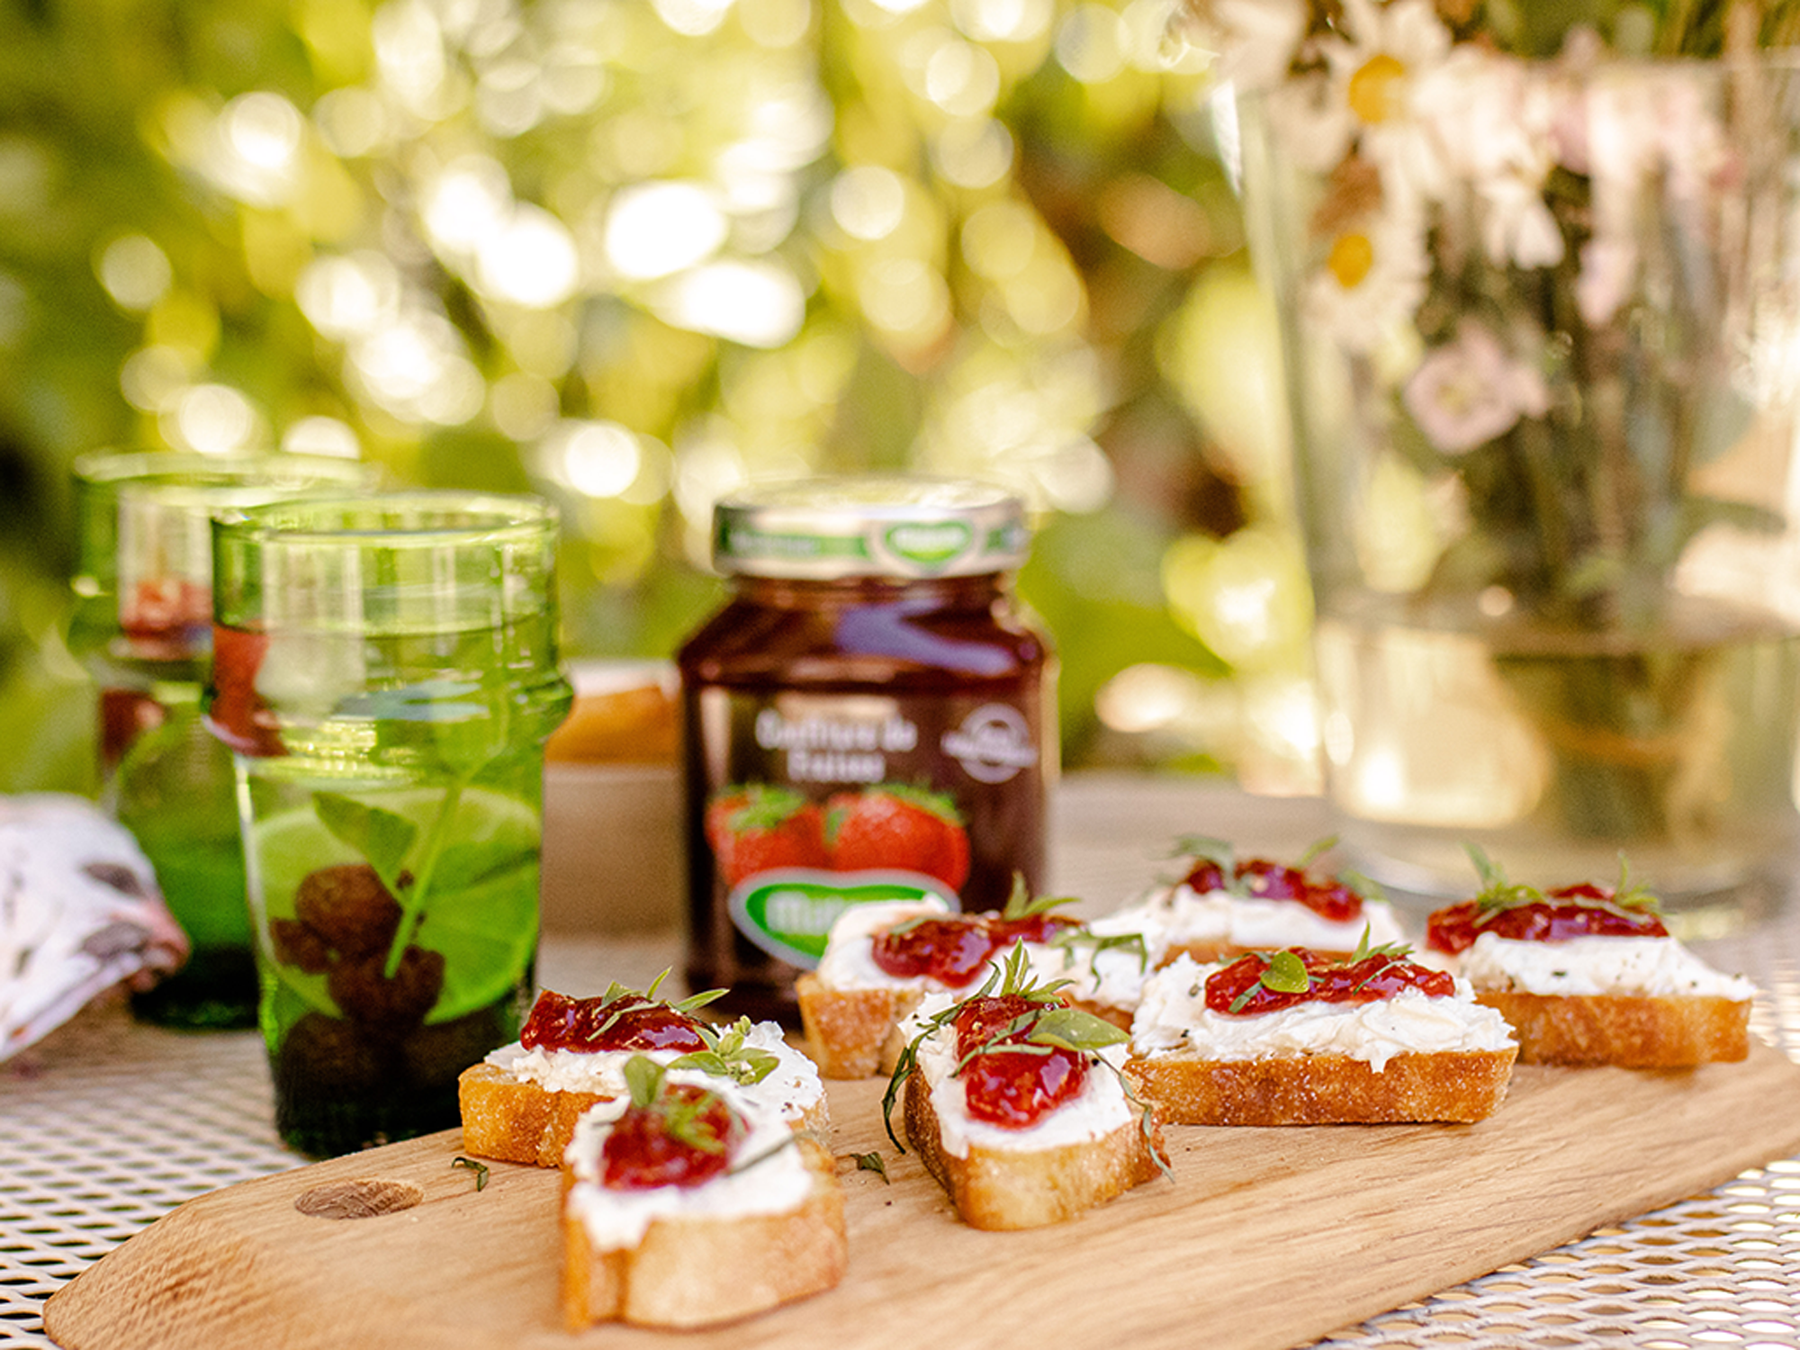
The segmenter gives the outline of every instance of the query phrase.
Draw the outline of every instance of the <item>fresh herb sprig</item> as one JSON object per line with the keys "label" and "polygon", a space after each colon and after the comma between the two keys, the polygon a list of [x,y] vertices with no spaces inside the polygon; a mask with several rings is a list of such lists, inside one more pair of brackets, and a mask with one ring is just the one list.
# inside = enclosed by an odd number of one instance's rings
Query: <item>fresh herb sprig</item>
{"label": "fresh herb sprig", "polygon": [[695,1070],[745,1086],[761,1082],[778,1067],[780,1060],[774,1052],[747,1043],[752,1026],[749,1017],[740,1017],[737,1022],[721,1030],[703,1023],[696,1023],[697,1032],[707,1044],[707,1050],[690,1052],[670,1062],[669,1067]]}
{"label": "fresh herb sprig", "polygon": [[[1251,896],[1251,875],[1239,873],[1236,849],[1229,841],[1202,835],[1187,835],[1177,838],[1172,856],[1187,860],[1189,874],[1201,863],[1210,863],[1219,869],[1225,892],[1242,899]],[[1290,866],[1304,874],[1310,866],[1339,843],[1339,836],[1331,835],[1315,841],[1306,848]],[[1351,880],[1347,874],[1337,878],[1368,899],[1371,893]]]}
{"label": "fresh herb sprig", "polygon": [[1022,872],[1015,872],[1009,897],[1001,912],[1002,921],[1016,922],[1048,914],[1059,908],[1076,903],[1076,896],[1044,896],[1034,897]]}
{"label": "fresh herb sprig", "polygon": [[691,1014],[724,996],[729,990],[720,987],[694,993],[681,1000],[672,1001],[660,1000],[658,996],[661,985],[671,975],[671,968],[665,967],[642,993],[613,981],[609,983],[608,988],[602,996],[602,1003],[610,1003],[629,996],[640,997],[649,1002],[664,1002],[674,1011],[684,1014]]}
{"label": "fresh herb sprig", "polygon": [[[1237,1014],[1262,989],[1277,993],[1304,994],[1311,990],[1313,974],[1296,950],[1284,949],[1275,951],[1249,953],[1265,962],[1264,969],[1256,982],[1247,987],[1234,998],[1227,1010]],[[1370,945],[1370,926],[1365,924],[1356,949],[1341,965],[1350,968],[1372,957],[1386,957],[1383,962],[1353,987],[1353,992],[1359,992],[1394,966],[1407,960],[1411,952],[1411,945],[1401,942]],[[1199,988],[1197,984],[1190,996],[1198,996]]]}
{"label": "fresh herb sprig", "polygon": [[964,1005],[978,998],[1017,996],[1034,1005],[1007,1022],[989,1029],[985,1041],[959,1060],[953,1075],[960,1076],[970,1063],[985,1053],[1005,1052],[1050,1054],[1056,1048],[1083,1054],[1117,1074],[1128,1100],[1140,1108],[1140,1126],[1158,1168],[1167,1176],[1171,1169],[1155,1139],[1153,1108],[1137,1097],[1121,1070],[1093,1052],[1129,1041],[1129,1033],[1102,1019],[1065,1003],[1061,995],[1070,982],[1065,980],[1037,981],[1022,943],[1018,942],[975,992],[921,1020],[920,1029],[902,1050],[883,1097],[883,1121],[890,1140],[901,1154],[907,1152],[893,1128],[893,1114],[902,1087],[917,1066],[920,1048],[927,1039],[953,1024]]}
{"label": "fresh herb sprig", "polygon": [[1559,895],[1553,900],[1537,887],[1511,881],[1499,864],[1490,858],[1477,843],[1467,842],[1465,848],[1481,880],[1482,888],[1474,898],[1476,927],[1482,927],[1507,911],[1536,903],[1577,906],[1583,908],[1606,909],[1656,915],[1662,911],[1659,898],[1630,878],[1628,861],[1623,854],[1619,855],[1620,873],[1618,883],[1609,896],[1597,897],[1578,894]]}
{"label": "fresh herb sprig", "polygon": [[1127,950],[1135,953],[1141,973],[1149,970],[1149,950],[1145,935],[1140,932],[1112,934],[1099,934],[1084,925],[1066,929],[1054,935],[1048,945],[1064,952],[1064,968],[1075,964],[1077,948],[1092,947],[1092,960],[1107,950]]}
{"label": "fresh herb sprig", "polygon": [[870,1171],[879,1175],[885,1184],[891,1184],[882,1155],[876,1149],[863,1153],[852,1152],[849,1156],[854,1162],[858,1171]]}

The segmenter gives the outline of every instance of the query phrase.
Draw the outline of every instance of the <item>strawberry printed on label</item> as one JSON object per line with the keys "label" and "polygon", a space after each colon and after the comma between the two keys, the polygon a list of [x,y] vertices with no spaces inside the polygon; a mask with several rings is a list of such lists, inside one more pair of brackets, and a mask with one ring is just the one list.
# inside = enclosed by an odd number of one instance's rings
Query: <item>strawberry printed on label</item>
{"label": "strawberry printed on label", "polygon": [[718,870],[728,887],[734,887],[753,875],[780,868],[825,869],[829,864],[824,838],[825,816],[821,808],[793,790],[757,783],[724,788],[708,805],[703,826],[716,859]]}
{"label": "strawberry printed on label", "polygon": [[969,842],[962,817],[949,796],[924,789],[892,783],[831,796],[826,805],[826,836],[832,868],[837,871],[900,870],[916,872],[939,880],[954,893],[959,892],[971,870]]}

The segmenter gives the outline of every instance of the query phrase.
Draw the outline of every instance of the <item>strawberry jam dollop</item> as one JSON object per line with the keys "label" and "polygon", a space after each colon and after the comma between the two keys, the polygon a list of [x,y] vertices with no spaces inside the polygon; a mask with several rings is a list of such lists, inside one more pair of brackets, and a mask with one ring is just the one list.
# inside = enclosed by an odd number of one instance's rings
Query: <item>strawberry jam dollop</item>
{"label": "strawberry jam dollop", "polygon": [[696,1186],[726,1171],[732,1147],[747,1132],[743,1122],[720,1097],[694,1084],[667,1084],[651,1106],[632,1105],[615,1121],[602,1146],[600,1175],[601,1185],[616,1189],[648,1189],[665,1186]]}
{"label": "strawberry jam dollop", "polygon": [[956,914],[904,922],[874,937],[871,956],[878,969],[897,978],[930,978],[950,988],[961,988],[972,982],[995,953],[1018,942],[1047,943],[1060,929],[1078,926],[1074,919],[1044,913],[1011,920],[996,914]]}
{"label": "strawberry jam dollop", "polygon": [[1085,1082],[1088,1061],[1081,1053],[1058,1046],[1031,1045],[1027,1039],[1038,1018],[1053,1006],[1011,994],[970,998],[958,1011],[954,1023],[967,1107],[972,1118],[1010,1129],[1024,1129],[1038,1122],[1048,1112],[1080,1095]]}
{"label": "strawberry jam dollop", "polygon": [[1244,882],[1250,895],[1258,899],[1294,901],[1332,922],[1350,922],[1362,915],[1364,898],[1350,887],[1334,879],[1313,879],[1301,868],[1286,866],[1264,859],[1249,859],[1235,865],[1229,879],[1222,864],[1207,858],[1196,864],[1185,879],[1185,884],[1198,895],[1226,888],[1233,879]]}
{"label": "strawberry jam dollop", "polygon": [[1668,931],[1654,912],[1625,908],[1614,903],[1614,893],[1588,882],[1545,891],[1544,898],[1501,908],[1483,908],[1480,901],[1470,900],[1432,912],[1427,923],[1427,945],[1434,950],[1454,955],[1468,949],[1483,932],[1511,940],[1553,942],[1588,936],[1668,937]]}
{"label": "strawberry jam dollop", "polygon": [[1400,957],[1378,953],[1353,962],[1338,961],[1305,948],[1289,948],[1304,966],[1308,987],[1302,991],[1271,988],[1262,982],[1271,962],[1265,953],[1251,953],[1212,973],[1205,981],[1204,1000],[1209,1011],[1240,1016],[1256,1016],[1311,1002],[1362,1004],[1390,999],[1409,988],[1417,988],[1429,997],[1446,997],[1455,994],[1454,978],[1448,973],[1434,970]]}
{"label": "strawberry jam dollop", "polygon": [[674,1050],[684,1052],[705,1050],[706,1046],[695,1019],[671,1007],[635,993],[625,993],[609,1001],[601,998],[574,999],[548,990],[542,991],[520,1035],[523,1048],[585,1052],[629,1050]]}

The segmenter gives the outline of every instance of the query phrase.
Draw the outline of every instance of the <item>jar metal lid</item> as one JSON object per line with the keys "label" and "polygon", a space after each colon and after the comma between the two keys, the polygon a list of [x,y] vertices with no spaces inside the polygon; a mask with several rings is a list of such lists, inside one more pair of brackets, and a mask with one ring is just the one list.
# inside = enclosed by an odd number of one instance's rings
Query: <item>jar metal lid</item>
{"label": "jar metal lid", "polygon": [[721,499],[714,508],[714,564],[725,573],[812,580],[876,577],[903,579],[977,575],[1013,570],[1024,562],[1030,541],[1022,499],[1006,489],[986,482],[905,475],[871,475],[798,479],[748,486]]}

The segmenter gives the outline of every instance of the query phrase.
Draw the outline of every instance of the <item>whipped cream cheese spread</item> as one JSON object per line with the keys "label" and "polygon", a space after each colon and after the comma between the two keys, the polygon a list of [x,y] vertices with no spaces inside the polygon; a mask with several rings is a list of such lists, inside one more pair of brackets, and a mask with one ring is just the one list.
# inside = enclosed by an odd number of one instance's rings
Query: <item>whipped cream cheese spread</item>
{"label": "whipped cream cheese spread", "polygon": [[[677,1050],[628,1050],[591,1052],[535,1048],[527,1050],[516,1042],[488,1054],[486,1062],[520,1081],[529,1082],[549,1092],[566,1091],[621,1098],[627,1092],[623,1069],[632,1056],[640,1054],[665,1066],[688,1052]],[[777,1106],[787,1123],[795,1124],[823,1101],[824,1089],[815,1064],[806,1054],[788,1044],[780,1026],[772,1020],[753,1024],[745,1038],[746,1045],[773,1053],[779,1062],[763,1080],[744,1089],[761,1102]]]}
{"label": "whipped cream cheese spread", "polygon": [[565,1212],[581,1221],[594,1248],[607,1251],[639,1245],[652,1222],[663,1219],[724,1219],[789,1212],[799,1208],[807,1199],[814,1181],[792,1132],[777,1111],[705,1075],[677,1069],[669,1074],[669,1081],[694,1083],[718,1093],[744,1119],[750,1130],[733,1155],[740,1164],[754,1160],[754,1164],[690,1187],[672,1185],[647,1189],[612,1189],[599,1183],[601,1150],[614,1123],[628,1107],[625,1098],[602,1102],[582,1115],[564,1159],[574,1176],[565,1201]]}
{"label": "whipped cream cheese spread", "polygon": [[875,936],[908,920],[949,914],[949,907],[940,901],[930,900],[918,902],[876,902],[851,905],[833,922],[826,948],[814,973],[820,982],[828,988],[844,990],[883,989],[916,989],[918,979],[892,976],[874,964],[872,949]]}
{"label": "whipped cream cheese spread", "polygon": [[1184,883],[1155,892],[1091,925],[1098,932],[1104,924],[1114,931],[1138,931],[1154,936],[1166,947],[1213,945],[1251,950],[1302,946],[1326,952],[1354,952],[1367,926],[1370,946],[1405,941],[1394,907],[1385,901],[1364,899],[1362,913],[1353,920],[1331,921],[1298,901],[1236,896],[1220,888],[1200,894]]}
{"label": "whipped cream cheese spread", "polygon": [[1470,983],[1459,978],[1455,997],[1431,997],[1416,988],[1405,989],[1393,998],[1364,1003],[1310,1002],[1255,1016],[1220,1014],[1205,1007],[1204,981],[1218,966],[1202,965],[1183,955],[1148,980],[1133,1026],[1132,1052],[1139,1057],[1182,1055],[1207,1060],[1238,1060],[1315,1055],[1343,1055],[1366,1062],[1374,1072],[1382,1072],[1391,1058],[1404,1053],[1451,1053],[1505,1050],[1514,1043],[1511,1029],[1497,1011],[1475,1004]]}
{"label": "whipped cream cheese spread", "polygon": [[1551,942],[1508,939],[1485,932],[1460,957],[1455,969],[1477,989],[1551,995],[1707,996],[1745,1002],[1754,996],[1754,986],[1747,978],[1715,971],[1671,937],[1592,935]]}
{"label": "whipped cream cheese spread", "polygon": [[[1047,946],[1025,945],[1034,979],[1040,982],[1068,980],[1067,995],[1089,1005],[1134,1011],[1140,999],[1145,981],[1161,961],[1167,947],[1158,926],[1142,927],[1128,920],[1122,924],[1116,916],[1107,916],[1086,925],[1087,935],[1067,935]],[[1135,937],[1140,941],[1108,946],[1097,939]]]}
{"label": "whipped cream cheese spread", "polygon": [[[1128,1047],[1123,1043],[1092,1052],[1105,1062],[1090,1066],[1080,1096],[1050,1111],[1036,1123],[1024,1129],[1009,1129],[969,1117],[962,1080],[953,1076],[958,1062],[955,1025],[947,1024],[919,1044],[917,1064],[930,1089],[932,1107],[938,1121],[942,1149],[953,1156],[966,1159],[972,1146],[991,1151],[1032,1152],[1098,1140],[1137,1120],[1140,1110],[1127,1099],[1118,1071],[1123,1065]],[[947,994],[927,995],[916,1012],[901,1022],[901,1033],[909,1043],[923,1030],[924,1022],[959,1000]]]}

